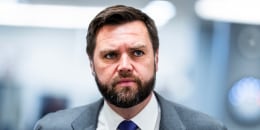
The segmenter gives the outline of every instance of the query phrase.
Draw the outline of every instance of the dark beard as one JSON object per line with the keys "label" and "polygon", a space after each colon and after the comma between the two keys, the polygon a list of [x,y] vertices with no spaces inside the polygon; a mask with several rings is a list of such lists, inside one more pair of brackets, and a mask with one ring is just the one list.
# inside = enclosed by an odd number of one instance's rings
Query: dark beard
{"label": "dark beard", "polygon": [[121,77],[128,78],[133,78],[137,85],[137,90],[135,90],[129,87],[125,87],[120,90],[120,92],[117,92],[116,90],[116,86],[117,80],[113,81],[112,85],[106,85],[101,83],[97,76],[95,76],[95,79],[100,92],[107,101],[112,104],[118,107],[124,108],[128,108],[136,105],[140,103],[146,99],[151,93],[153,91],[156,78],[155,70],[152,78],[146,82],[145,81],[142,85],[142,81],[138,78],[129,74],[121,74],[120,73]]}

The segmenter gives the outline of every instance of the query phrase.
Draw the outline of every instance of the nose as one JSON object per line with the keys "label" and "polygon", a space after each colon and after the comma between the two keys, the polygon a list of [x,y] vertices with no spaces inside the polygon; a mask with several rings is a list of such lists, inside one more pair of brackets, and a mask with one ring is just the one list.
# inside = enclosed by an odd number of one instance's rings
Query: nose
{"label": "nose", "polygon": [[118,71],[121,72],[131,72],[133,68],[131,61],[131,58],[126,54],[122,54],[124,55],[121,55],[118,66]]}

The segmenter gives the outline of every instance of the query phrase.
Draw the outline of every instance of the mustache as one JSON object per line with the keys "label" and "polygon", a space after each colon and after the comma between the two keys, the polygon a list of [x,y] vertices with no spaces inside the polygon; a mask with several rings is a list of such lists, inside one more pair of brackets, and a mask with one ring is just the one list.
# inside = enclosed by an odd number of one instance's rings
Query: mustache
{"label": "mustache", "polygon": [[132,77],[133,76],[132,72],[128,71],[123,71],[119,72],[119,77],[125,78]]}
{"label": "mustache", "polygon": [[122,72],[124,73],[118,73],[120,74],[116,77],[114,79],[112,83],[112,86],[117,86],[115,85],[124,80],[127,80],[138,83],[139,84],[141,84],[141,80],[136,76],[135,77],[132,73],[126,72]]}

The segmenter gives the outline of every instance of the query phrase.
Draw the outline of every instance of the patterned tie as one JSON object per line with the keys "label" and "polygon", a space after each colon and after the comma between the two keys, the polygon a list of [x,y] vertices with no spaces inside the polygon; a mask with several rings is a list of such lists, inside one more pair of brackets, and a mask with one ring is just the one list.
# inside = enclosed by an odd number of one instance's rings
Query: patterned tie
{"label": "patterned tie", "polygon": [[130,120],[125,120],[121,122],[118,127],[117,130],[137,130],[138,128],[138,127],[135,123]]}

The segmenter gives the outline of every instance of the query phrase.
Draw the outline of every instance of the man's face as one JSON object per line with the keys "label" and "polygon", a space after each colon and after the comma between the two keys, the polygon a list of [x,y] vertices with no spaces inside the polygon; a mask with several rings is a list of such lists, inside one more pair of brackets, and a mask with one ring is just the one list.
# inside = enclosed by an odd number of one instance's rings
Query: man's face
{"label": "man's face", "polygon": [[151,93],[154,87],[155,79],[155,74],[157,70],[158,62],[158,50],[154,54],[148,32],[143,22],[135,21],[120,25],[107,25],[101,28],[97,35],[96,42],[96,47],[94,53],[93,62],[91,66],[94,73],[97,84],[101,93],[108,102],[116,106],[126,108],[131,107],[141,102],[148,97]]}

